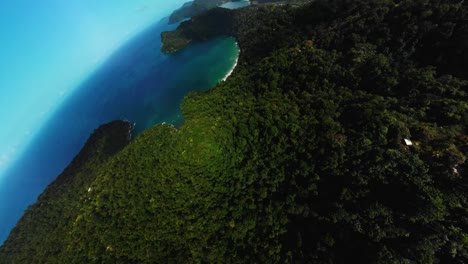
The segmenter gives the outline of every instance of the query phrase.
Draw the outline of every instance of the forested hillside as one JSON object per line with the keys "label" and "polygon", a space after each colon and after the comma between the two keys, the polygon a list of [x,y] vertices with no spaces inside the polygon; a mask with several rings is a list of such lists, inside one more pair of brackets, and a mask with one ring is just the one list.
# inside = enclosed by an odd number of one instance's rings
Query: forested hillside
{"label": "forested hillside", "polygon": [[179,9],[173,12],[169,18],[169,23],[176,23],[180,21],[200,14],[227,2],[230,2],[230,0],[195,0],[186,3]]}
{"label": "forested hillside", "polygon": [[[57,191],[41,209],[40,202],[31,208],[6,242],[0,249],[0,263],[407,263],[468,263],[468,176],[466,159],[468,155],[468,2],[447,0],[361,1],[319,0],[305,6],[257,6],[231,11],[215,9],[181,25],[176,32],[164,34],[166,51],[176,51],[188,43],[222,34],[236,36],[241,50],[240,62],[232,76],[209,91],[193,93],[186,97],[182,106],[185,122],[178,130],[168,125],[159,125],[143,133],[107,162],[91,165],[88,172],[93,175],[85,185],[92,191],[75,190],[79,197],[69,196],[73,189]],[[60,205],[53,219],[45,209],[60,198],[77,206]],[[42,234],[60,230],[51,237]]]}
{"label": "forested hillside", "polygon": [[97,128],[87,141],[84,147],[71,163],[40,196],[35,204],[29,207],[5,243],[0,249],[0,263],[50,263],[52,254],[59,252],[66,241],[66,234],[78,216],[79,209],[87,202],[85,194],[92,191],[91,183],[95,180],[97,171],[104,164],[114,155],[130,143],[132,127],[130,123],[122,121],[114,121]]}

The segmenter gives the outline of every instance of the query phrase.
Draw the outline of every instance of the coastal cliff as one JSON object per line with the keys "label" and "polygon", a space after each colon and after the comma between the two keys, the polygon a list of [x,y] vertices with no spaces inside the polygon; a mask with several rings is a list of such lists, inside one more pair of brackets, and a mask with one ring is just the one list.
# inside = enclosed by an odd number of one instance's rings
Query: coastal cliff
{"label": "coastal cliff", "polygon": [[[241,49],[238,66],[229,78],[208,91],[188,94],[181,105],[186,122],[177,130],[168,125],[158,125],[144,132],[123,149],[108,159],[93,163],[83,173],[92,177],[76,187],[67,187],[55,192],[51,199],[44,194],[25,216],[0,250],[0,263],[305,263],[468,263],[468,198],[466,190],[468,186],[468,74],[459,70],[468,68],[468,3],[448,1],[382,1],[317,1],[305,6],[254,6],[233,11],[214,9],[181,24],[175,32],[163,34],[164,51],[174,52],[193,42],[221,35],[235,36]],[[43,212],[43,216],[35,218],[29,216]],[[59,181],[52,186],[65,186]]]}

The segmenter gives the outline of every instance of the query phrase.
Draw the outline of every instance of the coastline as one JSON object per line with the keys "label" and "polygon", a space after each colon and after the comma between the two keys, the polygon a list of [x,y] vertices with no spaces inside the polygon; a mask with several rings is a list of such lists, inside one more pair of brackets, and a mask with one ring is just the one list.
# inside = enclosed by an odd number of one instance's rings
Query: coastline
{"label": "coastline", "polygon": [[[161,66],[163,62],[158,62],[159,58],[163,58],[154,48],[140,49],[141,45],[149,47],[159,43],[159,34],[165,30],[171,29],[175,26],[167,26],[165,21],[161,20],[149,28],[142,30],[141,35],[134,36],[106,60],[93,75],[76,89],[80,91],[77,95],[70,95],[58,108],[63,109],[53,113],[42,126],[47,128],[35,135],[21,159],[15,162],[2,176],[0,190],[8,184],[9,191],[14,190],[14,196],[5,191],[0,193],[0,199],[5,201],[0,208],[0,246],[4,243],[28,207],[36,202],[38,197],[74,159],[90,135],[99,125],[113,120],[117,117],[130,120],[133,124],[138,123],[128,133],[129,140],[148,128],[158,124],[160,120],[172,121],[168,118],[180,116],[180,102],[184,96],[193,90],[187,87],[196,87],[201,90],[210,89],[216,85],[229,68],[229,63],[233,63],[233,55],[223,57],[226,53],[222,47],[228,47],[230,51],[235,41],[225,41],[217,40],[199,44],[171,58],[173,70],[167,67]],[[112,62],[124,57],[126,64],[137,65],[153,65],[165,70],[158,71],[148,79],[150,67],[141,69],[132,79],[132,87],[143,87],[142,93],[135,93],[133,89],[126,89],[123,80],[129,80],[124,73],[125,69]],[[166,71],[179,74],[190,72],[195,73],[185,78],[177,78],[166,83],[161,88],[173,92],[166,94],[166,98],[158,97],[159,89],[150,89],[151,83],[163,78]],[[210,66],[224,69],[211,78],[210,72],[202,70]],[[104,82],[115,88],[110,94],[99,82]],[[50,152],[38,161],[36,154],[45,149]],[[101,97],[94,94],[106,94],[107,98],[106,103],[102,103]],[[157,98],[147,105],[143,95],[147,97]],[[151,115],[142,105],[150,106],[155,113]],[[67,142],[57,142],[55,138],[62,138],[67,136]],[[204,51],[208,51],[208,56],[193,56]],[[73,113],[78,113],[83,118],[78,122]],[[39,177],[29,177],[35,174],[41,174],[41,181],[34,181]],[[80,112],[75,111],[75,106],[80,106]],[[168,117],[157,114],[164,111]],[[87,108],[78,102],[85,101]],[[190,57],[190,63],[183,59]],[[120,114],[130,108],[127,114]],[[27,163],[27,168],[19,163]],[[79,125],[81,130],[73,129]],[[221,45],[218,49],[212,48]],[[141,60],[139,56],[146,59]]]}
{"label": "coastline", "polygon": [[[237,66],[239,61],[240,53],[241,52],[239,49],[239,53],[236,58],[235,62],[233,66],[230,70],[226,75],[220,82],[225,82],[232,74]],[[238,43],[236,41],[236,46],[239,47]]]}

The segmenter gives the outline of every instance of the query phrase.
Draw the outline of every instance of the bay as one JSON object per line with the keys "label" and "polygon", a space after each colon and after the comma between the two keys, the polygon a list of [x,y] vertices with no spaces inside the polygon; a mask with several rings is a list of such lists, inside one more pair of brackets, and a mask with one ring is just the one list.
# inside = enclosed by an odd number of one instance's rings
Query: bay
{"label": "bay", "polygon": [[228,9],[236,9],[248,6],[250,5],[250,1],[246,0],[240,0],[242,1],[232,2],[228,2],[221,5],[220,6],[220,7]]}
{"label": "bay", "polygon": [[224,37],[201,43],[192,44],[187,48],[174,54],[166,55],[160,52],[160,32],[175,28],[167,25],[167,20],[162,20],[125,44],[105,62],[65,100],[42,126],[31,142],[2,177],[0,184],[0,244],[4,241],[27,207],[34,202],[47,185],[51,183],[69,163],[81,148],[92,131],[100,125],[113,120],[127,120],[136,124],[134,132],[135,135],[156,124],[164,122],[179,125],[184,121],[180,111],[180,105],[185,95],[192,91],[209,89],[222,80],[235,64],[239,50],[233,38]]}

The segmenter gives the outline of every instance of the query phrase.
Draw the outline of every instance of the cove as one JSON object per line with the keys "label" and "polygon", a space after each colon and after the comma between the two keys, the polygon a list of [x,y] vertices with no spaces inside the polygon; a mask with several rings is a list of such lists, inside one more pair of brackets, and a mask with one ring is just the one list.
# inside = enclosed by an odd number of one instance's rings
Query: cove
{"label": "cove", "polygon": [[160,53],[161,44],[160,33],[176,26],[167,26],[167,20],[162,20],[135,37],[117,51],[64,101],[44,124],[17,160],[5,173],[0,182],[0,245],[4,241],[27,207],[35,201],[37,197],[61,172],[79,151],[93,130],[102,124],[116,119],[127,120],[136,124],[133,134],[135,135],[156,124],[164,122],[180,125],[183,121],[180,110],[180,105],[185,95],[192,91],[209,89],[221,80],[232,68],[239,54],[239,50],[233,38],[224,37],[201,43],[193,44],[181,51],[170,55]]}
{"label": "cove", "polygon": [[246,0],[240,0],[242,1],[232,2],[228,2],[221,5],[220,6],[220,7],[228,9],[236,9],[248,6],[250,5],[250,1]]}

